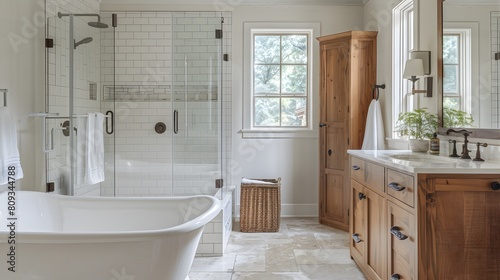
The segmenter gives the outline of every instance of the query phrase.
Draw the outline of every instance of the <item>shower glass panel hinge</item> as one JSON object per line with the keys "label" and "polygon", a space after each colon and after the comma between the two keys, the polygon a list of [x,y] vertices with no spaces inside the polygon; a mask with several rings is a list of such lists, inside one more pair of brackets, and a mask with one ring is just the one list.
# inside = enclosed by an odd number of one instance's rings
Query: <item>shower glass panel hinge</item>
{"label": "shower glass panel hinge", "polygon": [[45,47],[48,48],[53,48],[54,46],[54,39],[50,38],[46,38],[45,41]]}
{"label": "shower glass panel hinge", "polygon": [[221,39],[223,38],[223,34],[222,29],[216,29],[215,32],[215,38],[217,39]]}
{"label": "shower glass panel hinge", "polygon": [[54,192],[54,188],[55,184],[54,182],[49,182],[47,183],[46,184],[46,192]]}
{"label": "shower glass panel hinge", "polygon": [[223,179],[216,179],[215,182],[215,188],[222,188],[223,186]]}

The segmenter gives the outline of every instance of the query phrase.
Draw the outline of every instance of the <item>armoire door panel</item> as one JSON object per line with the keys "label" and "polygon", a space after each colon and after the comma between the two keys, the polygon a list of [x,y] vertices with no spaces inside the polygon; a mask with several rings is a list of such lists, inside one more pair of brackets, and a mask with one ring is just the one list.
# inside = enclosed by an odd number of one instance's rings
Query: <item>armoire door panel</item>
{"label": "armoire door panel", "polygon": [[337,174],[328,174],[327,172],[326,177],[325,198],[324,205],[324,213],[325,217],[334,221],[340,222],[344,220],[344,197],[345,193],[344,186],[344,176]]}
{"label": "armoire door panel", "polygon": [[348,115],[348,95],[350,84],[349,80],[350,74],[350,51],[347,45],[336,48],[328,49],[326,52],[326,62],[325,60],[327,70],[326,79],[326,111],[326,122],[343,122],[347,121]]}
{"label": "armoire door panel", "polygon": [[348,160],[347,154],[346,152],[347,148],[346,133],[347,129],[346,129],[345,125],[340,124],[340,126],[329,126],[326,130],[326,146],[324,150],[325,156],[325,165],[326,169],[345,170],[346,166],[346,160]]}

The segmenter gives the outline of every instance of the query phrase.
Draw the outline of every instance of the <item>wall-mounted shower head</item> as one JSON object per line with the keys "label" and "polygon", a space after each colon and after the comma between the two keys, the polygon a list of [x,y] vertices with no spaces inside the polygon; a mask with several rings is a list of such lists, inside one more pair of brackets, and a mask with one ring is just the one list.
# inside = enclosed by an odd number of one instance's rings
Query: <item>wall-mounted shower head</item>
{"label": "wall-mounted shower head", "polygon": [[88,25],[95,28],[108,28],[108,25],[104,23],[100,22],[100,17],[98,22],[89,22]]}
{"label": "wall-mounted shower head", "polygon": [[61,18],[65,16],[69,16],[71,15],[79,17],[93,16],[97,17],[97,22],[89,22],[88,25],[95,28],[108,28],[108,25],[104,23],[101,22],[101,19],[99,14],[66,14],[59,12],[58,13],[58,17]]}
{"label": "wall-mounted shower head", "polygon": [[93,41],[93,38],[91,37],[87,37],[77,42],[75,41],[74,45],[74,49],[75,49],[80,45],[89,43]]}

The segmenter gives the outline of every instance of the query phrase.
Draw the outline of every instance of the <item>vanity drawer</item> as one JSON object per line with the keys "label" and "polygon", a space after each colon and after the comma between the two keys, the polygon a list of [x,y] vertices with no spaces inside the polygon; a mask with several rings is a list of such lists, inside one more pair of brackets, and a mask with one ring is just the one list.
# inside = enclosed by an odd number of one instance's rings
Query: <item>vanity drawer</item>
{"label": "vanity drawer", "polygon": [[415,246],[416,237],[415,219],[413,215],[394,204],[389,202],[387,206],[388,222],[387,232],[388,240],[388,255],[389,259],[388,264],[388,271],[389,279],[392,275],[395,279],[415,279],[415,269],[416,265],[415,258],[416,244]]}
{"label": "vanity drawer", "polygon": [[412,207],[414,207],[414,198],[415,194],[414,181],[414,177],[391,169],[387,169],[387,194]]}
{"label": "vanity drawer", "polygon": [[351,178],[352,178],[360,183],[365,185],[379,190],[384,193],[384,176],[385,168],[376,164],[354,157],[351,157]]}

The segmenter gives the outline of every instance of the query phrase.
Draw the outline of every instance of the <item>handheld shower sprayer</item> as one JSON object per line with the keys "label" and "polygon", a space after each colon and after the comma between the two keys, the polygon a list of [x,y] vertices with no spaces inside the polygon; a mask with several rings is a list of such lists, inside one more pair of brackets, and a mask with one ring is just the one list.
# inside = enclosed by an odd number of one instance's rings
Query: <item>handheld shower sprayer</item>
{"label": "handheld shower sprayer", "polygon": [[93,38],[91,37],[87,37],[83,39],[77,42],[76,41],[75,39],[74,48],[75,49],[80,45],[89,43],[93,41]]}

